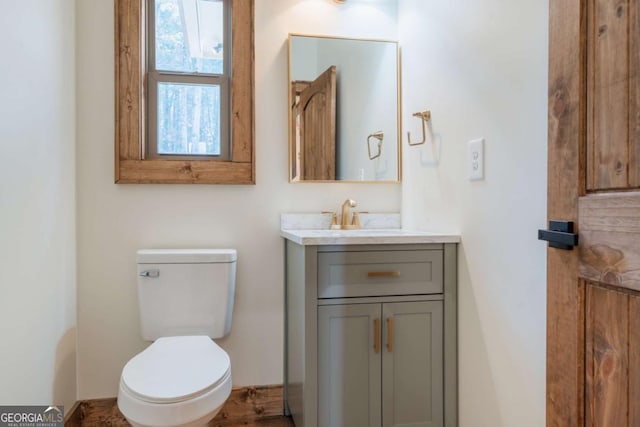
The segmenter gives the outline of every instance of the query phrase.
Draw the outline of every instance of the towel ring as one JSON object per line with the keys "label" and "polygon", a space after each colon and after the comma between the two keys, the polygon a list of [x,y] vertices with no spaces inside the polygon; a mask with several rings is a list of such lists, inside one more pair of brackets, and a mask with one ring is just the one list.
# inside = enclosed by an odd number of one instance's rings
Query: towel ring
{"label": "towel ring", "polygon": [[[378,131],[368,136],[367,141],[368,153],[370,160],[373,160],[381,156],[382,148],[382,141],[383,143],[384,134],[382,131]],[[377,147],[377,153],[374,155],[372,155],[371,144],[371,139],[374,138],[378,140]]]}
{"label": "towel ring", "polygon": [[408,137],[408,144],[411,146],[423,145],[426,141],[426,122],[431,119],[431,112],[428,110],[421,112],[417,112],[413,114],[413,117],[420,117],[422,124],[422,140],[419,142],[411,142],[411,133],[407,131]]}

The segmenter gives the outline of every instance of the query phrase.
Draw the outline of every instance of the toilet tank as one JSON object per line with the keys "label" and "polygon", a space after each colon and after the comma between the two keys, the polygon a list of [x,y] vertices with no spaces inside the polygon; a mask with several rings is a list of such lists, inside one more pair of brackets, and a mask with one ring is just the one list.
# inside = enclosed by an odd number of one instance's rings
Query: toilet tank
{"label": "toilet tank", "polygon": [[228,334],[231,327],[235,288],[236,266],[237,254],[235,249],[152,250],[146,249],[137,251],[138,295],[142,338],[151,342],[161,337],[187,335],[204,335],[214,338],[220,338]]}

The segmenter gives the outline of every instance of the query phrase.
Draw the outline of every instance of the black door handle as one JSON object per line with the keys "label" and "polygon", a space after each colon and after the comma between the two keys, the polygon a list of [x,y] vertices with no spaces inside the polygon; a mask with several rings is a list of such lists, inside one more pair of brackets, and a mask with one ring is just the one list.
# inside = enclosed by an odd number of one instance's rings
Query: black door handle
{"label": "black door handle", "polygon": [[572,250],[574,246],[578,246],[578,235],[574,233],[574,223],[569,221],[549,221],[549,230],[538,230],[538,240],[548,241],[550,247],[567,250]]}

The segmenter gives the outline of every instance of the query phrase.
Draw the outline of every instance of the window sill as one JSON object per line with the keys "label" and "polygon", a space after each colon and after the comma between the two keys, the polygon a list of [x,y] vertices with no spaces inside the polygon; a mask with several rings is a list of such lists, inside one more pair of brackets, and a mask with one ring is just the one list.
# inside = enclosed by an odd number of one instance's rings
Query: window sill
{"label": "window sill", "polygon": [[255,185],[255,176],[252,163],[246,163],[226,161],[219,161],[193,160],[189,161],[179,160],[119,160],[116,165],[116,183],[123,184],[232,184]]}

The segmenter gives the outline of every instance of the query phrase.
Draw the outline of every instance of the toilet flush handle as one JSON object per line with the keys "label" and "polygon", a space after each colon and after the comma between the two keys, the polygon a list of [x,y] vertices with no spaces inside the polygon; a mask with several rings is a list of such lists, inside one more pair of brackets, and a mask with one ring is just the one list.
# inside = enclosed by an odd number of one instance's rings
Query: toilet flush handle
{"label": "toilet flush handle", "polygon": [[160,273],[158,269],[154,269],[150,270],[146,270],[139,273],[139,276],[144,277],[151,278],[155,278],[159,277]]}

